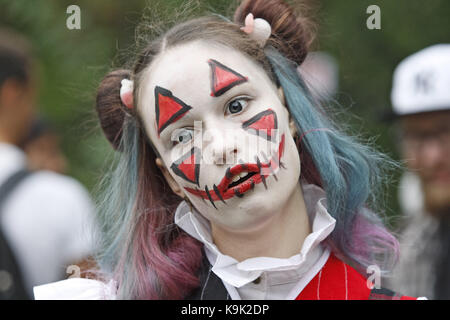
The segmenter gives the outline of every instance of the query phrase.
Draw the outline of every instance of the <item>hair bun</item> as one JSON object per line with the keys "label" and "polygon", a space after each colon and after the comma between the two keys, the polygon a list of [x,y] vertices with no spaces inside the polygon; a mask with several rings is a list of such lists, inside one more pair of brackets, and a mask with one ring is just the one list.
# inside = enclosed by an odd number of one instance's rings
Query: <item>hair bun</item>
{"label": "hair bun", "polygon": [[272,31],[272,35],[268,43],[270,43],[287,57],[300,65],[304,60],[308,52],[311,43],[313,39],[312,24],[307,18],[296,15],[293,8],[281,0],[244,0],[236,10],[234,17],[234,22],[243,25],[246,17],[250,13],[254,14],[254,18],[260,18],[264,19],[271,25]]}
{"label": "hair bun", "polygon": [[126,108],[121,101],[120,94],[121,81],[124,79],[131,79],[131,71],[123,69],[111,72],[103,78],[97,90],[96,103],[96,108],[100,122],[100,124],[106,137],[112,145],[114,149],[118,150],[122,133],[123,122],[128,113]]}

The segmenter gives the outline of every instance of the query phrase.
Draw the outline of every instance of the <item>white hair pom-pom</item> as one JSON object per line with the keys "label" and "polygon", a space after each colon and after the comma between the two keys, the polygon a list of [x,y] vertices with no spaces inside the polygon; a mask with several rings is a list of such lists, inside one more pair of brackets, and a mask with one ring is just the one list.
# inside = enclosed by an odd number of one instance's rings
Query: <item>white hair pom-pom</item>
{"label": "white hair pom-pom", "polygon": [[124,79],[121,81],[120,96],[121,100],[124,105],[129,109],[133,109],[134,105],[133,102],[133,97],[134,83],[132,80]]}
{"label": "white hair pom-pom", "polygon": [[249,13],[245,19],[245,26],[240,29],[247,33],[252,38],[259,43],[261,47],[264,47],[272,32],[270,24],[266,20],[259,18],[254,19],[253,13]]}

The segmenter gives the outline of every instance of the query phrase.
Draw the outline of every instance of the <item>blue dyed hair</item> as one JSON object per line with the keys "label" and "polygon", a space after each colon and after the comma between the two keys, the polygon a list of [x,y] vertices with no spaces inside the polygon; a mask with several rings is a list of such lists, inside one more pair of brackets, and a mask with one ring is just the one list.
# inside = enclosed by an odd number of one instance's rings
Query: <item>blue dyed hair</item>
{"label": "blue dyed hair", "polygon": [[[369,147],[358,142],[353,138],[340,132],[327,116],[325,111],[315,101],[297,70],[297,65],[285,57],[272,47],[268,47],[265,51],[275,74],[279,85],[283,89],[287,106],[301,136],[301,146],[311,158],[314,168],[306,168],[301,170],[315,170],[320,179],[320,183],[326,193],[328,210],[337,222],[329,243],[333,250],[345,260],[356,263],[359,269],[376,263],[384,272],[392,269],[398,259],[398,241],[384,227],[380,217],[372,211],[377,205],[376,198],[379,193],[379,189],[386,178],[384,168],[395,165],[389,158]],[[373,206],[372,210],[367,209],[368,204]]]}

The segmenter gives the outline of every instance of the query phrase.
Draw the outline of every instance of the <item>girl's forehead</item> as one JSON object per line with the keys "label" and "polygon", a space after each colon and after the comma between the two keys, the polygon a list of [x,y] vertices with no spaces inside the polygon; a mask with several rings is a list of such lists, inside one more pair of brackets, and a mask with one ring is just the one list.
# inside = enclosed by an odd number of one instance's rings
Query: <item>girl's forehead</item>
{"label": "girl's forehead", "polygon": [[217,61],[235,71],[246,76],[250,73],[259,78],[264,71],[248,57],[235,49],[215,43],[209,42],[196,41],[170,48],[159,55],[148,69],[146,76],[147,78],[147,83],[150,87],[159,86],[175,90],[188,87],[204,87],[210,83],[212,74],[209,62],[211,60]]}

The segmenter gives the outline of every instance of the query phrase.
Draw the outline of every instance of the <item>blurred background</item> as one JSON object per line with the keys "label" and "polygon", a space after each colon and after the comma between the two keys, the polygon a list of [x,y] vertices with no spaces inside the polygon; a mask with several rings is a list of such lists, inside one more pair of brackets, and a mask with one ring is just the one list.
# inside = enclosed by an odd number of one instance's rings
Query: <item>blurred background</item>
{"label": "blurred background", "polygon": [[[11,28],[26,35],[32,43],[38,60],[39,82],[39,109],[42,116],[59,136],[59,142],[66,159],[65,170],[92,191],[101,175],[108,155],[112,151],[99,129],[94,111],[95,90],[101,79],[112,66],[124,62],[122,53],[134,45],[134,30],[141,17],[144,7],[159,4],[166,8],[168,12],[179,7],[183,0],[129,0],[125,1],[113,0],[78,1],[70,0],[0,0],[0,26]],[[379,120],[384,113],[390,110],[390,92],[393,70],[402,59],[416,51],[432,44],[450,41],[450,1],[444,0],[412,0],[381,1],[349,0],[345,1],[325,0],[308,0],[314,9],[319,31],[312,49],[328,52],[335,60],[338,66],[338,83],[336,99],[343,108],[342,116],[350,123],[351,129],[362,137],[374,140],[379,149],[395,159],[399,158],[395,135],[390,124]],[[69,30],[66,26],[66,21],[70,14],[66,13],[67,6],[77,4],[81,9],[81,30]],[[381,30],[368,30],[366,20],[371,15],[366,13],[367,6],[376,4],[381,8]],[[226,0],[203,0],[199,9],[220,13],[225,13],[231,2]],[[396,180],[400,173],[396,172],[388,193],[388,216],[397,213],[397,201]]]}

